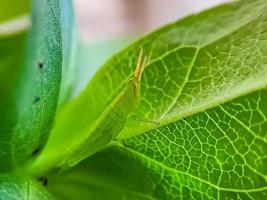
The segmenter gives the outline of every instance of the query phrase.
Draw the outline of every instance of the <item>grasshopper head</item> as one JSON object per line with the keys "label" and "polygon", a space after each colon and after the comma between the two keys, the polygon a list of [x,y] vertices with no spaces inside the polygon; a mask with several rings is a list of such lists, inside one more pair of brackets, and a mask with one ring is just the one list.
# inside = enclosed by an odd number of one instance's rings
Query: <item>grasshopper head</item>
{"label": "grasshopper head", "polygon": [[138,59],[136,69],[133,76],[129,79],[124,89],[117,98],[114,103],[113,108],[120,110],[118,111],[127,115],[133,110],[134,110],[138,103],[140,99],[141,91],[140,92],[141,80],[142,74],[147,63],[147,58],[146,56],[143,60],[142,57],[142,51],[141,51]]}
{"label": "grasshopper head", "polygon": [[130,89],[133,96],[137,98],[139,98],[141,94],[140,88],[141,82],[142,74],[146,65],[147,65],[148,60],[146,56],[145,56],[143,60],[142,54],[143,56],[143,52],[142,49],[138,58],[137,65],[134,74],[135,75],[131,78],[130,78],[127,84],[128,88]]}

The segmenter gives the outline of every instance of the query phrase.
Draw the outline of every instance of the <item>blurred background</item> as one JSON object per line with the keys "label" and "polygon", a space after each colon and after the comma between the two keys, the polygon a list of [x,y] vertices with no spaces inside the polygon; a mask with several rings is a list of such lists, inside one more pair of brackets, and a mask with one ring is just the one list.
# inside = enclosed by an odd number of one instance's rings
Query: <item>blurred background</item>
{"label": "blurred background", "polygon": [[80,27],[82,38],[87,41],[106,40],[117,38],[133,36],[137,36],[141,34],[152,30],[167,23],[174,21],[189,14],[198,12],[202,10],[227,1],[225,0],[74,0],[74,5],[78,23]]}
{"label": "blurred background", "polygon": [[[129,44],[132,41],[142,35],[168,23],[175,21],[183,17],[217,5],[228,1],[230,0],[73,0],[77,24],[80,30],[80,34],[83,41],[81,53],[82,63],[90,63],[90,65],[84,64],[85,70],[79,74],[79,79],[82,80],[77,89],[77,93],[84,88],[86,84],[98,67],[102,65],[114,52],[118,51]],[[85,71],[89,73],[82,73]]]}

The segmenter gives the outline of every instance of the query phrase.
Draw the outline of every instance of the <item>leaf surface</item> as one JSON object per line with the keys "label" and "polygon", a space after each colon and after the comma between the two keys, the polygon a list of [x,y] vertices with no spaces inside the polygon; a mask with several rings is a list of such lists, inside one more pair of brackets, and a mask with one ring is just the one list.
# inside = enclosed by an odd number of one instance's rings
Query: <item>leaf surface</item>
{"label": "leaf surface", "polygon": [[[129,119],[124,129],[117,139],[119,144],[102,157],[112,157],[115,163],[119,180],[132,181],[134,186],[138,187],[141,183],[135,180],[136,174],[131,170],[136,169],[139,176],[149,173],[144,178],[143,183],[149,182],[149,188],[140,193],[151,199],[256,199],[265,199],[267,187],[267,77],[267,15],[265,11],[267,7],[266,1],[242,1],[224,5],[184,19],[161,29],[141,39],[111,59],[100,69],[82,95],[65,107],[58,117],[47,147],[37,160],[36,167],[46,162],[48,168],[59,163],[59,157],[63,155],[65,150],[71,151],[71,145],[79,135],[79,131],[97,117],[121,89],[134,69],[137,56],[141,48],[151,56],[151,60],[144,73],[141,102],[135,114],[142,119],[160,122],[159,127],[152,124]],[[107,163],[94,167],[95,170],[108,169],[113,165]],[[58,155],[52,155],[53,150],[59,152],[61,148],[63,152]],[[68,163],[68,158],[61,157],[64,162]],[[91,180],[93,184],[102,177]],[[111,175],[111,184],[115,178]],[[65,143],[66,137],[71,141]]]}
{"label": "leaf surface", "polygon": [[0,177],[0,200],[50,200],[54,199],[51,194],[50,194],[45,190],[41,184],[25,176],[9,175],[5,174],[1,174]]}
{"label": "leaf surface", "polygon": [[[178,168],[171,167],[166,164],[129,148],[121,147],[118,145],[113,145],[83,161],[70,170],[59,175],[52,175],[48,176],[50,183],[47,188],[52,194],[64,200],[69,200],[77,198],[84,200],[89,198],[98,200],[107,199],[111,200],[122,199],[151,200],[167,199],[170,200],[184,199],[207,200],[223,200],[230,199],[234,200],[238,199],[247,200],[262,200],[267,198],[267,188],[263,187],[246,189],[241,189],[237,187],[221,186],[205,180],[204,178],[195,176],[189,171],[187,172]],[[201,171],[201,162],[199,162],[199,168],[194,169]],[[202,175],[209,178],[209,173]],[[183,165],[185,161],[177,164]]]}
{"label": "leaf surface", "polygon": [[[135,69],[137,58],[141,48],[143,48],[145,53],[150,56],[150,65],[146,67],[142,84],[142,101],[136,113],[142,118],[157,120],[166,119],[172,113],[167,109],[171,109],[171,105],[179,101],[175,99],[185,83],[193,71],[198,68],[193,61],[204,54],[205,58],[203,58],[204,63],[211,60],[211,65],[216,64],[218,69],[220,62],[227,59],[230,43],[232,39],[239,40],[239,35],[234,33],[250,23],[258,21],[264,12],[264,6],[258,1],[248,1],[245,3],[237,3],[225,5],[216,8],[184,19],[162,28],[142,38],[109,60],[97,73],[86,88],[78,98],[68,104],[58,115],[53,132],[57,136],[66,136],[66,129],[70,137],[76,135],[79,131],[97,118],[121,90],[124,85]],[[203,101],[207,102],[215,99],[211,91],[218,88],[218,92],[222,89],[221,95],[228,89],[232,89],[230,83],[234,85],[231,79],[234,74],[229,73],[225,75],[229,78],[220,84],[216,84],[221,80],[216,78],[217,82],[213,84],[208,84],[213,78],[204,77],[207,83],[207,92],[198,91],[204,96]],[[211,59],[204,51],[209,48],[215,48],[216,52],[214,54],[220,52],[220,58]],[[212,66],[206,66],[206,71],[203,66],[200,77]],[[179,106],[186,110],[189,110],[182,104]],[[210,95],[206,95],[209,90],[211,90]],[[189,104],[195,102],[189,101],[185,101]],[[217,85],[225,87],[219,89]],[[237,36],[231,39],[232,34]],[[223,46],[224,41],[229,41]],[[240,57],[245,55],[240,52]],[[221,45],[217,48],[214,47],[219,44]],[[216,97],[221,98],[220,93]],[[200,101],[196,104],[202,105]],[[244,82],[241,80],[236,80],[239,82]],[[218,39],[221,42],[217,44]],[[238,83],[236,87],[240,86]]]}
{"label": "leaf surface", "polygon": [[[0,13],[0,113],[1,111],[0,120],[0,148],[2,151],[10,146],[8,142],[3,139],[5,137],[5,132],[12,126],[12,122],[14,107],[10,107],[10,101],[13,101],[12,96],[16,86],[16,81],[23,62],[23,58],[27,34],[29,27],[29,1],[17,1],[18,5],[23,3],[25,5],[14,8],[13,2],[6,1],[1,3],[1,10],[4,9]],[[0,153],[0,169],[3,169],[10,165],[11,160],[10,156],[5,156],[5,153]]]}
{"label": "leaf surface", "polygon": [[[31,12],[32,25],[30,30],[23,64],[14,91],[10,94],[10,98],[6,106],[2,108],[1,113],[4,113],[4,124],[1,124],[1,135],[0,156],[3,161],[0,168],[5,171],[24,163],[38,152],[46,141],[52,123],[56,108],[61,80],[61,64],[62,60],[61,41],[61,34],[59,8],[59,1],[38,0],[32,2],[32,14]],[[4,75],[8,77],[9,73]]]}

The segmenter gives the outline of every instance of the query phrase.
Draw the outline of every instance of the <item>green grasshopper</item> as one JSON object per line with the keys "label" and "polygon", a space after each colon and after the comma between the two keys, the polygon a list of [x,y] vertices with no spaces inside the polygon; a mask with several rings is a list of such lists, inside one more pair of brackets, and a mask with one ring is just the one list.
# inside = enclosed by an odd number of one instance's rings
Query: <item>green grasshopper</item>
{"label": "green grasshopper", "polygon": [[[107,107],[94,124],[91,128],[91,134],[84,140],[79,148],[70,156],[68,163],[69,166],[73,166],[81,160],[101,150],[113,139],[119,134],[124,127],[127,119],[130,113],[132,113],[138,104],[141,94],[140,88],[142,75],[144,69],[148,62],[146,55],[143,60],[143,51],[141,50],[140,54],[137,61],[137,65],[134,74],[128,81],[124,88],[112,102],[109,107]],[[88,133],[88,128],[86,132]]]}

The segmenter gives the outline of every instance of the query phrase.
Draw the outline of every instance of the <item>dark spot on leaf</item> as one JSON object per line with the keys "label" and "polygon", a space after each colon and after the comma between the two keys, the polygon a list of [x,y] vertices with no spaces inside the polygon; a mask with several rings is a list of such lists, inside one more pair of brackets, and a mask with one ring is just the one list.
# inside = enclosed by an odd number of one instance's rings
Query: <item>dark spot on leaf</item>
{"label": "dark spot on leaf", "polygon": [[35,96],[33,103],[35,104],[39,102],[40,101],[40,97],[38,95],[36,98]]}
{"label": "dark spot on leaf", "polygon": [[32,156],[34,156],[40,152],[40,150],[41,149],[37,148],[32,152]]}
{"label": "dark spot on leaf", "polygon": [[47,177],[41,177],[37,180],[39,181],[45,186],[47,186],[48,182],[48,181]]}
{"label": "dark spot on leaf", "polygon": [[38,62],[38,65],[39,69],[43,69],[44,65],[44,63],[42,62]]}

